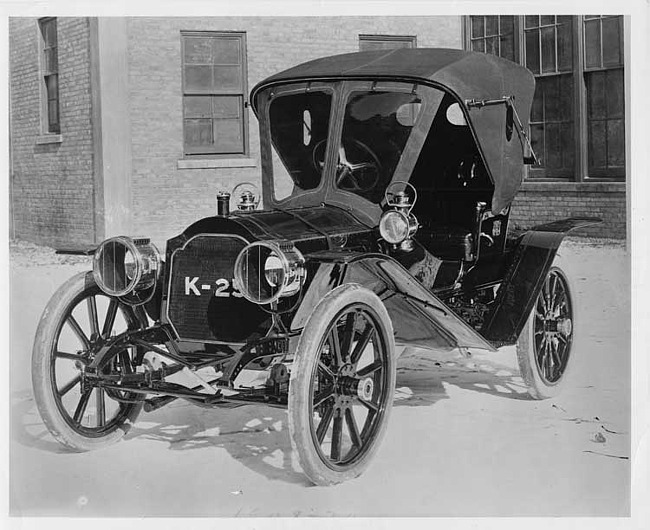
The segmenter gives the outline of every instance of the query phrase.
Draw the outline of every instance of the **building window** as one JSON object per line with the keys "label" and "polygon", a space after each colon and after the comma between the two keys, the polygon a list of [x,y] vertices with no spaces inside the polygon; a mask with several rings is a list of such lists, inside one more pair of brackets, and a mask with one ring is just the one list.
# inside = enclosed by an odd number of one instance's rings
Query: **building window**
{"label": "building window", "polygon": [[57,18],[43,18],[38,21],[40,37],[41,61],[40,65],[42,78],[43,108],[43,130],[48,133],[60,133],[58,66],[57,37]]}
{"label": "building window", "polygon": [[623,45],[623,16],[587,16],[527,15],[523,16],[471,16],[467,18],[466,45],[469,49],[499,55],[524,65],[535,74],[536,86],[530,122],[531,141],[541,162],[529,170],[529,178],[577,180],[625,178],[624,72]]}
{"label": "building window", "polygon": [[471,16],[472,21],[470,39],[470,50],[491,53],[508,59],[515,62],[517,58],[516,34],[515,27],[516,21],[514,16]]}
{"label": "building window", "polygon": [[359,35],[359,51],[365,51],[400,48],[416,48],[416,37],[414,36],[373,35]]}
{"label": "building window", "polygon": [[199,32],[182,32],[183,110],[184,152],[188,155],[243,155],[247,153],[246,86],[246,66],[245,37],[244,33]]}

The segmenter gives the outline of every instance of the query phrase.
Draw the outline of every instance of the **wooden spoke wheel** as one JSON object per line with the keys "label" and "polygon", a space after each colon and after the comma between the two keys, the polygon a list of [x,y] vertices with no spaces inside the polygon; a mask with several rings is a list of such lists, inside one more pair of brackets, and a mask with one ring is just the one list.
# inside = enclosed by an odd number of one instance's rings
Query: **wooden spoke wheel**
{"label": "wooden spoke wheel", "polygon": [[570,365],[574,333],[574,318],[569,283],[565,274],[559,267],[553,266],[548,273],[526,325],[517,343],[517,354],[521,373],[531,396],[537,399],[544,399],[557,395],[565,382]]}
{"label": "wooden spoke wheel", "polygon": [[289,412],[291,437],[304,472],[316,485],[331,485],[356,477],[366,469],[379,446],[385,431],[395,389],[395,374],[394,345],[392,325],[384,305],[374,293],[356,284],[347,284],[332,291],[318,304],[304,328],[296,353],[289,389]]}
{"label": "wooden spoke wheel", "polygon": [[[141,326],[133,308],[105,295],[95,283],[91,273],[80,273],[69,280],[55,293],[44,312],[37,331],[32,356],[32,381],[37,407],[47,428],[60,443],[75,451],[86,451],[112,444],[124,435],[141,410],[143,398],[136,394],[106,390],[90,383],[83,375],[82,370],[109,337]],[[130,373],[134,372],[132,347],[119,352],[103,371],[110,374]]]}

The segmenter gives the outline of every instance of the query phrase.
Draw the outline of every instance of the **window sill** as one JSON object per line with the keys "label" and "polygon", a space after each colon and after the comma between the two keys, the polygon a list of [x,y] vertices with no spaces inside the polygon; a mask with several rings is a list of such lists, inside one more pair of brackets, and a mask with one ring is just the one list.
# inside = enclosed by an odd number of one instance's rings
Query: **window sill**
{"label": "window sill", "polygon": [[177,169],[205,169],[228,168],[234,168],[257,167],[257,160],[254,158],[230,158],[226,159],[181,159],[177,161]]}
{"label": "window sill", "polygon": [[61,134],[45,134],[43,135],[39,135],[36,139],[36,144],[39,145],[49,144],[62,143],[63,137]]}
{"label": "window sill", "polygon": [[521,187],[521,191],[528,192],[541,192],[548,193],[550,189],[561,192],[582,192],[623,193],[626,191],[626,184],[624,181],[620,182],[602,182],[604,181],[574,182],[542,181],[537,182],[525,181]]}

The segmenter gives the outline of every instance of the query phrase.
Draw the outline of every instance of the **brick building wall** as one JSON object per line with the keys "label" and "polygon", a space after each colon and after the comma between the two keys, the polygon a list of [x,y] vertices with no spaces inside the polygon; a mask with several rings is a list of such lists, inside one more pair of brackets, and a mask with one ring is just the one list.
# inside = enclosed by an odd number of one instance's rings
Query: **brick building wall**
{"label": "brick building wall", "polygon": [[511,216],[511,228],[524,229],[570,217],[599,217],[604,221],[599,224],[572,231],[570,235],[607,238],[626,238],[626,197],[624,184],[602,183],[541,183],[525,182],[512,205]]}
{"label": "brick building wall", "polygon": [[58,139],[52,135],[44,135],[41,126],[40,74],[39,67],[38,22],[36,18],[9,18],[10,69],[12,168],[11,176],[13,236],[52,246],[65,246],[72,242],[87,243],[95,240],[94,206],[93,159],[89,57],[89,26],[86,18],[58,18],[58,55],[61,135]]}
{"label": "brick building wall", "polygon": [[215,195],[219,189],[230,189],[239,182],[248,180],[259,183],[261,173],[259,147],[258,123],[251,110],[248,117],[250,154],[247,160],[212,161],[212,165],[226,167],[178,168],[188,164],[183,160],[182,125],[181,31],[241,31],[246,33],[248,91],[260,81],[278,71],[321,56],[359,51],[359,34],[416,35],[418,47],[462,47],[461,18],[456,16],[439,17],[290,17],[169,18],[132,18],[128,20],[130,109],[133,161],[132,198],[134,231],[149,235],[157,242],[161,242],[179,232],[196,219],[215,213]]}

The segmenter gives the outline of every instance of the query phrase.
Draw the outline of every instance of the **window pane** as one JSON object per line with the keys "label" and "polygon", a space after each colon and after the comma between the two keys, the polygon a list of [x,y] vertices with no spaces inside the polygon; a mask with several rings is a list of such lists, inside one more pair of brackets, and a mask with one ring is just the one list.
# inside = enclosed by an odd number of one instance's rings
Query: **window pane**
{"label": "window pane", "polygon": [[589,125],[589,152],[588,156],[589,164],[589,168],[601,168],[606,167],[606,121],[592,121]]}
{"label": "window pane", "polygon": [[625,164],[624,92],[623,69],[601,71],[584,73],[587,90],[588,126],[589,141],[588,146],[589,170],[606,170],[614,168],[623,168]]}
{"label": "window pane", "polygon": [[50,100],[47,105],[48,109],[48,132],[52,132],[56,133],[60,132],[58,100]]}
{"label": "window pane", "polygon": [[185,118],[212,118],[211,96],[186,96],[183,98],[184,108],[184,112]]}
{"label": "window pane", "polygon": [[502,35],[508,34],[514,32],[514,16],[500,16],[500,30]]}
{"label": "window pane", "polygon": [[573,133],[574,129],[572,121],[571,123],[563,123],[561,130],[561,145],[563,146],[562,153],[562,168],[574,168],[575,153]]}
{"label": "window pane", "polygon": [[624,121],[622,120],[609,120],[607,123],[607,163],[608,167],[621,167],[625,165]]}
{"label": "window pane", "polygon": [[486,16],[486,25],[485,23],[486,31],[486,36],[491,36],[498,35],[498,16]]}
{"label": "window pane", "polygon": [[475,51],[480,52],[484,52],[485,50],[485,44],[483,39],[478,39],[480,40],[473,41],[472,44],[472,50]]}
{"label": "window pane", "polygon": [[586,21],[584,25],[585,27],[585,60],[587,68],[597,67],[601,67],[601,53],[600,30],[600,20],[594,20]]}
{"label": "window pane", "polygon": [[185,119],[184,137],[185,145],[191,148],[194,147],[212,147],[214,143],[213,138],[212,119]]}
{"label": "window pane", "polygon": [[503,36],[500,39],[500,49],[501,51],[500,56],[515,62],[514,43],[514,33],[509,35]]}
{"label": "window pane", "polygon": [[527,31],[525,36],[526,56],[526,67],[534,73],[540,73],[539,56],[539,35],[538,31]]}
{"label": "window pane", "polygon": [[475,38],[484,36],[484,20],[483,16],[471,16],[472,36]]}
{"label": "window pane", "polygon": [[214,64],[218,64],[222,65],[226,64],[233,65],[237,65],[241,64],[240,53],[240,39],[229,39],[225,38],[219,39],[213,39],[214,47]]}
{"label": "window pane", "polygon": [[539,23],[539,16],[525,16],[525,27],[527,28],[531,28],[538,27]]}
{"label": "window pane", "polygon": [[547,27],[541,29],[542,51],[542,72],[547,73],[554,72],[556,71],[555,52],[555,27]]}
{"label": "window pane", "polygon": [[49,74],[58,72],[58,59],[57,48],[49,48],[44,50],[44,72]]}
{"label": "window pane", "polygon": [[57,21],[55,17],[51,19],[43,20],[40,21],[41,31],[43,38],[44,47],[48,48],[57,46]]}
{"label": "window pane", "polygon": [[58,75],[49,75],[45,76],[45,80],[47,96],[47,99],[50,100],[58,99]]}
{"label": "window pane", "polygon": [[575,158],[573,138],[574,120],[574,103],[573,76],[569,74],[538,78],[533,103],[531,122],[531,142],[534,138],[533,147],[541,160],[538,166],[547,170],[540,176],[551,177],[566,177],[571,175]]}
{"label": "window pane", "polygon": [[186,37],[184,41],[184,60],[185,64],[198,64],[209,65],[213,63],[212,42],[211,44],[212,38],[208,38]]}
{"label": "window pane", "polygon": [[555,24],[555,16],[553,15],[542,15],[541,18],[541,25],[550,25]]}
{"label": "window pane", "polygon": [[242,85],[241,66],[214,66],[214,84],[216,92],[225,91],[240,90]]}
{"label": "window pane", "polygon": [[622,64],[621,49],[620,26],[620,17],[610,17],[602,20],[602,33],[603,65],[606,66],[617,66]]}
{"label": "window pane", "polygon": [[607,104],[607,116],[611,118],[618,117],[622,118],[624,115],[624,73],[623,69],[616,69],[607,72],[606,82]]}
{"label": "window pane", "polygon": [[241,120],[220,120],[214,120],[216,152],[219,153],[228,153],[235,154],[243,152],[243,146],[242,125]]}
{"label": "window pane", "polygon": [[227,119],[240,119],[241,101],[241,96],[217,96],[213,98],[213,114],[216,118]]}
{"label": "window pane", "polygon": [[545,156],[544,133],[544,128],[543,124],[537,124],[531,126],[531,143],[532,147],[538,158],[539,165],[534,166],[536,167],[543,167],[545,163]]}
{"label": "window pane", "polygon": [[[572,41],[572,25],[570,23],[563,23],[557,27],[557,35],[558,43],[557,41],[558,55],[558,71],[563,72],[570,71],[573,66]],[[558,17],[561,18],[568,18],[566,17]]]}
{"label": "window pane", "polygon": [[585,74],[586,79],[588,116],[590,119],[607,117],[607,104],[606,91],[606,72],[593,72],[591,73]]}
{"label": "window pane", "polygon": [[491,54],[499,56],[499,38],[497,37],[489,37],[491,38],[486,38],[486,47],[485,52]]}
{"label": "window pane", "polygon": [[213,88],[212,77],[212,67],[208,66],[185,66],[185,90],[189,91],[206,92],[211,92]]}
{"label": "window pane", "polygon": [[[292,179],[295,186],[295,191],[314,189],[319,186],[321,179],[321,171],[327,149],[327,139],[331,106],[331,95],[316,91],[284,95],[271,100],[269,111],[271,139],[278,154]],[[305,110],[309,111],[311,119],[311,141],[309,145],[304,145],[304,124],[303,120]],[[282,171],[280,179],[285,182]],[[287,188],[283,183],[283,191]],[[274,172],[274,183],[276,177]]]}

